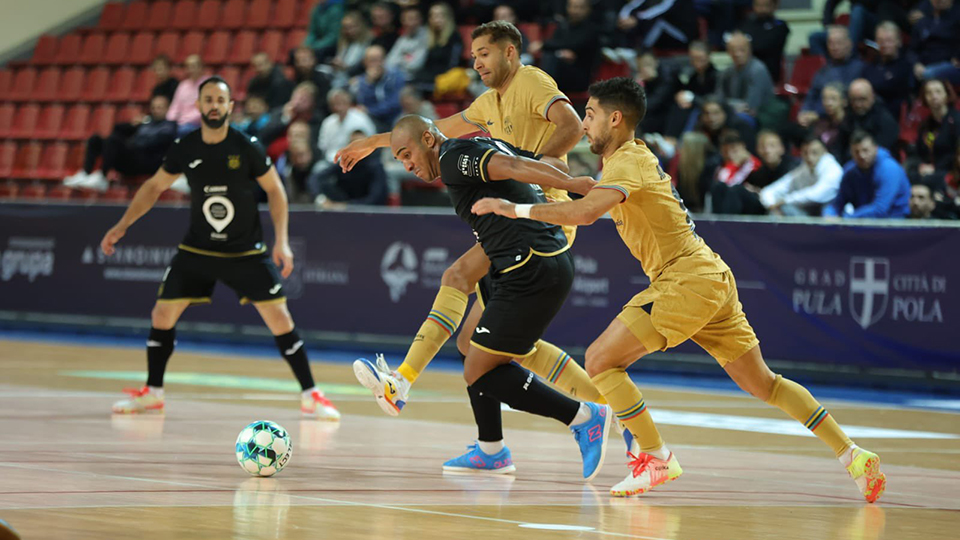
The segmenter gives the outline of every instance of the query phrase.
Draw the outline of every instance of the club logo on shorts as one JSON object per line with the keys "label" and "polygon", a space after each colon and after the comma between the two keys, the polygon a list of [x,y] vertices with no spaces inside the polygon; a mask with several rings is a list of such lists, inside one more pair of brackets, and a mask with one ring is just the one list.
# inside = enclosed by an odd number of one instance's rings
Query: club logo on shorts
{"label": "club logo on shorts", "polygon": [[240,155],[229,155],[228,158],[228,167],[233,170],[239,169],[241,164]]}
{"label": "club logo on shorts", "polygon": [[268,292],[272,295],[275,294],[281,289],[282,285],[280,283],[276,283]]}
{"label": "club logo on shorts", "polygon": [[476,333],[479,334],[487,333],[487,334],[491,333],[490,330],[484,327],[477,327],[476,329]]}

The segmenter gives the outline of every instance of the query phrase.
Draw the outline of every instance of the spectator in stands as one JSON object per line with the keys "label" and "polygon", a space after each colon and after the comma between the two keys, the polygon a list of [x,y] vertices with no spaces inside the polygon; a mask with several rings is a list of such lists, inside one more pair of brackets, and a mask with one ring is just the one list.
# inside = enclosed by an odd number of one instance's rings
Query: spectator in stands
{"label": "spectator in stands", "polygon": [[416,72],[420,70],[426,58],[426,52],[429,46],[429,31],[424,27],[421,12],[415,8],[406,8],[401,13],[402,34],[394,45],[389,51],[386,60],[387,67],[403,71],[407,80],[411,80]]}
{"label": "spectator in stands", "polygon": [[760,191],[759,200],[769,214],[791,216],[820,216],[823,212],[824,205],[835,201],[843,173],[843,168],[818,137],[812,134],[803,141],[802,148],[803,163],[793,169],[785,175]]}
{"label": "spectator in stands", "polygon": [[513,7],[508,4],[501,4],[495,7],[492,20],[502,20],[510,23],[517,27],[521,35],[521,43],[520,60],[523,65],[534,65],[534,59],[532,55],[528,50],[530,43],[528,36],[520,28],[520,22]]}
{"label": "spectator in stands", "polygon": [[[376,150],[373,155],[355,165],[351,171],[345,173],[338,167],[333,167],[333,174],[318,174],[317,167],[308,180],[308,185],[319,187],[320,193],[314,202],[321,207],[331,209],[343,208],[349,205],[382,205],[386,203],[388,193],[387,186],[387,179],[380,156],[380,150]],[[366,131],[354,131],[350,136],[349,142],[370,136]]]}
{"label": "spectator in stands", "polygon": [[179,82],[173,75],[171,70],[172,66],[170,59],[167,55],[161,54],[154,59],[151,65],[156,81],[151,93],[151,97],[161,95],[167,98],[168,103],[172,103]]}
{"label": "spectator in stands", "polygon": [[377,132],[374,123],[368,115],[354,106],[354,98],[348,91],[334,88],[328,95],[328,104],[331,114],[321,122],[318,145],[322,153],[321,157],[332,164],[337,152],[349,143],[354,132],[361,131],[367,136],[373,135]]}
{"label": "spectator in stands", "polygon": [[435,3],[430,8],[428,18],[428,43],[425,61],[421,68],[415,73],[411,82],[425,93],[433,93],[437,76],[443,74],[459,65],[464,45],[456,25],[452,8],[447,3]]}
{"label": "spectator in stands", "polygon": [[319,0],[317,4],[312,10],[307,35],[302,43],[313,50],[318,61],[323,62],[332,57],[336,52],[341,30],[341,22],[344,16],[344,0]]}
{"label": "spectator in stands", "polygon": [[756,131],[747,121],[730,111],[722,99],[711,95],[703,100],[698,123],[698,130],[706,134],[714,148],[720,148],[720,134],[725,130],[731,130],[736,131],[744,142],[748,151],[755,149],[755,143]]}
{"label": "spectator in stands", "polygon": [[234,126],[251,136],[257,136],[262,128],[268,123],[271,118],[269,108],[264,97],[257,94],[248,94],[243,106],[244,119],[239,121],[235,121]]}
{"label": "spectator in stands", "polygon": [[723,162],[717,173],[715,181],[711,184],[712,212],[724,214],[739,213],[735,210],[742,209],[742,190],[733,191],[733,188],[741,188],[743,182],[761,166],[760,161],[748,151],[741,136],[734,130],[723,131],[720,140],[720,150]]}
{"label": "spectator in stands", "polygon": [[788,24],[774,16],[780,0],[753,0],[753,13],[740,24],[739,28],[742,32],[751,37],[752,54],[765,65],[774,84],[780,82],[785,44],[790,31]]}
{"label": "spectator in stands", "polygon": [[695,41],[690,44],[688,51],[690,65],[680,71],[677,75],[678,90],[674,96],[674,102],[670,107],[664,135],[675,140],[680,136],[688,122],[691,113],[701,105],[699,101],[704,97],[714,94],[716,90],[718,72],[710,61],[708,45],[701,41]]}
{"label": "spectator in stands", "polygon": [[960,219],[960,210],[953,201],[945,197],[942,190],[934,188],[930,183],[922,182],[911,185],[910,208],[910,219],[934,219],[955,220]]}
{"label": "spectator in stands", "polygon": [[920,97],[921,101],[930,111],[930,115],[923,120],[919,128],[917,138],[908,167],[913,183],[921,180],[928,181],[942,182],[954,162],[954,152],[960,142],[960,112],[955,107],[957,100],[954,90],[946,81],[938,79],[930,79],[922,83]]}
{"label": "spectator in stands", "polygon": [[[145,116],[137,125],[125,124],[117,125],[109,137],[105,139],[98,135],[94,135],[88,139],[83,169],[63,180],[65,185],[105,190],[109,181],[117,178],[117,173],[130,176],[152,174],[160,166],[169,147],[176,138],[177,126],[174,122],[166,120],[169,104],[168,99],[161,94],[151,98],[149,115]],[[97,160],[102,157],[102,164],[100,170],[95,170]]]}
{"label": "spectator in stands", "polygon": [[848,91],[849,110],[840,126],[838,133],[838,144],[841,151],[839,158],[842,163],[850,159],[850,142],[855,131],[862,130],[870,134],[875,142],[892,153],[896,151],[896,147],[899,137],[899,124],[890,114],[885,107],[877,103],[870,83],[864,79],[857,79],[852,82]]}
{"label": "spectator in stands", "polygon": [[954,0],[931,0],[932,13],[920,19],[914,26],[910,44],[917,57],[917,62],[914,67],[914,73],[918,80],[937,78],[947,80],[956,85],[960,83],[960,9],[954,9]]}
{"label": "spectator in stands", "polygon": [[630,0],[624,4],[618,13],[617,27],[621,34],[623,43],[628,47],[636,47],[666,49],[683,49],[698,36],[699,31],[693,0],[663,0],[656,2],[649,0]]}
{"label": "spectator in stands", "polygon": [[530,51],[534,54],[541,53],[540,67],[556,80],[558,88],[566,94],[585,92],[591,81],[598,57],[600,32],[596,24],[590,20],[591,7],[588,0],[568,0],[565,20],[559,23],[551,38],[540,44],[533,44]]}
{"label": "spectator in stands", "polygon": [[366,50],[372,42],[372,34],[362,14],[357,11],[351,11],[344,14],[341,24],[340,38],[337,44],[336,54],[329,64],[334,70],[334,76],[333,87],[345,87],[350,78],[363,72],[362,61]]}
{"label": "spectator in stands", "polygon": [[317,89],[315,99],[315,109],[320,118],[324,118],[328,113],[326,96],[331,87],[331,77],[318,65],[316,56],[313,50],[305,46],[300,46],[294,52],[294,86],[299,85],[304,82],[312,82]]}
{"label": "spectator in stands", "polygon": [[827,43],[828,55],[827,62],[815,75],[801,109],[801,114],[814,115],[818,116],[823,113],[820,93],[827,84],[834,82],[841,82],[847,86],[855,79],[861,76],[864,65],[862,61],[855,56],[847,28],[842,26],[830,26],[827,30]]}
{"label": "spectator in stands", "polygon": [[798,124],[801,129],[796,131],[804,133],[810,129],[833,155],[838,156],[843,153],[838,139],[840,127],[847,115],[847,89],[843,83],[837,82],[826,85],[821,93],[821,102],[824,111],[824,115],[802,114],[798,116]]}
{"label": "spectator in stands", "polygon": [[914,61],[912,55],[901,53],[902,40],[899,27],[891,21],[883,21],[875,29],[876,42],[879,50],[879,56],[871,63],[866,64],[864,68],[863,77],[870,82],[877,96],[881,98],[883,104],[895,119],[900,119],[902,107],[909,101],[911,95],[915,88],[915,80],[913,72]]}
{"label": "spectator in stands", "polygon": [[758,151],[760,166],[752,172],[743,182],[728,189],[716,188],[722,194],[719,198],[715,196],[713,200],[713,209],[714,213],[744,215],[762,215],[766,213],[766,209],[760,201],[759,194],[762,189],[789,173],[798,164],[798,160],[792,156],[785,156],[785,148],[782,140],[776,132],[768,130],[762,130],[758,135]]}
{"label": "spectator in stands", "polygon": [[437,120],[437,113],[432,103],[424,99],[420,91],[410,84],[403,87],[400,93],[401,115],[416,114],[432,120]]}
{"label": "spectator in stands", "polygon": [[387,2],[380,1],[373,4],[370,8],[370,16],[373,38],[372,44],[382,47],[385,51],[389,51],[394,45],[399,37],[399,33],[396,22],[396,13],[393,5]]}
{"label": "spectator in stands", "polygon": [[283,179],[289,203],[302,204],[312,204],[319,193],[310,191],[308,180],[316,160],[314,156],[315,152],[313,145],[308,141],[297,138],[290,141],[288,149],[282,160],[278,161],[277,166]]}
{"label": "spectator in stands", "polygon": [[887,149],[879,147],[870,133],[858,129],[852,136],[850,152],[853,158],[851,162],[846,164],[837,197],[824,208],[824,216],[829,217],[858,218],[903,218],[909,214],[910,185],[904,170]]}
{"label": "spectator in stands", "polygon": [[267,53],[261,52],[252,55],[251,64],[255,73],[254,77],[248,82],[247,94],[256,94],[264,97],[269,108],[273,109],[281,106],[289,100],[294,85],[286,77],[282,67],[273,61]]}
{"label": "spectator in stands", "polygon": [[384,64],[385,52],[383,48],[378,45],[372,45],[367,49],[364,59],[365,73],[357,79],[356,92],[358,107],[372,118],[379,132],[386,132],[391,130],[394,123],[401,111],[400,98],[401,89],[405,86],[405,79],[403,74],[398,70],[386,68]]}
{"label": "spectator in stands", "polygon": [[287,150],[288,142],[287,132],[293,123],[300,121],[307,123],[311,128],[312,135],[310,139],[312,144],[317,140],[321,119],[315,107],[315,100],[316,86],[309,82],[304,82],[299,84],[294,88],[290,100],[279,110],[273,112],[269,121],[260,131],[259,137],[267,149],[267,154],[275,160]]}
{"label": "spectator in stands", "polygon": [[727,51],[733,61],[732,65],[719,74],[717,85],[717,94],[728,103],[735,112],[742,113],[755,117],[762,106],[775,95],[773,81],[765,65],[759,60],[753,57],[749,36],[737,30],[730,35],[727,41]]}
{"label": "spectator in stands", "polygon": [[178,127],[178,136],[185,134],[198,128],[200,124],[201,115],[197,104],[199,97],[199,86],[208,77],[204,76],[204,65],[199,55],[189,55],[185,60],[184,65],[187,77],[178,84],[173,100],[170,104],[166,119],[176,123]]}
{"label": "spectator in stands", "polygon": [[945,176],[946,195],[960,207],[960,144],[958,144],[955,150],[953,161],[951,166]]}
{"label": "spectator in stands", "polygon": [[721,157],[705,134],[701,132],[688,132],[683,135],[678,155],[677,182],[676,187],[685,205],[690,211],[698,212],[703,210],[710,187],[714,180],[715,173],[721,164]]}
{"label": "spectator in stands", "polygon": [[676,76],[667,68],[660,63],[652,51],[643,51],[637,56],[635,80],[644,88],[647,99],[647,111],[638,129],[645,133],[664,133],[671,104],[674,98],[677,81]]}

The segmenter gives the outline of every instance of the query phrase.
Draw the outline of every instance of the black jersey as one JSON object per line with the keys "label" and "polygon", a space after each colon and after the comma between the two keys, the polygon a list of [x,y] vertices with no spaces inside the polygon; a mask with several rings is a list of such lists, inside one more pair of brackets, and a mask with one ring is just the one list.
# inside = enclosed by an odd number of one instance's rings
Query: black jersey
{"label": "black jersey", "polygon": [[191,190],[191,216],[189,229],[180,248],[205,255],[240,256],[264,252],[258,204],[258,187],[257,178],[268,172],[273,163],[254,137],[250,137],[230,127],[226,138],[218,144],[203,143],[200,129],[192,132],[175,141],[168,151],[162,166],[170,174],[185,174]]}
{"label": "black jersey", "polygon": [[533,158],[534,154],[517,148],[501,140],[488,138],[449,139],[440,145],[440,172],[455,209],[460,218],[472,227],[494,270],[500,272],[519,266],[528,259],[531,254],[552,255],[568,248],[567,239],[559,226],[528,219],[511,219],[493,214],[479,216],[470,212],[474,203],[483,197],[503,198],[515,203],[532,204],[548,202],[539,186],[511,180],[491,181],[487,169],[490,157],[496,153]]}

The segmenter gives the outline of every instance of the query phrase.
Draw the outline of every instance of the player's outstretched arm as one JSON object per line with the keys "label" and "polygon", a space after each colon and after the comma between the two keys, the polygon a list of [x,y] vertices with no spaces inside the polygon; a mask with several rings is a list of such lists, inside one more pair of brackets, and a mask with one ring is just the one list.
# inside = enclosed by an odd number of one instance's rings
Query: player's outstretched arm
{"label": "player's outstretched arm", "polygon": [[496,153],[491,156],[486,165],[487,175],[493,181],[512,179],[521,182],[559,189],[585,195],[598,183],[592,178],[587,176],[574,178],[550,164],[540,161],[518,156],[512,156],[501,153]]}
{"label": "player's outstretched arm", "polygon": [[290,276],[294,267],[294,256],[289,244],[288,227],[289,220],[288,201],[283,184],[275,168],[271,165],[266,173],[256,179],[267,195],[269,209],[274,228],[275,240],[272,257],[274,262],[281,271],[281,275],[284,279]]}
{"label": "player's outstretched arm", "polygon": [[162,166],[149,180],[145,182],[137,192],[119,222],[106,232],[101,242],[101,248],[104,254],[110,256],[115,252],[115,244],[123,237],[130,226],[149,211],[156,203],[160,195],[172,185],[179,176],[169,173]]}
{"label": "player's outstretched arm", "polygon": [[[335,162],[340,164],[343,172],[348,172],[359,162],[379,148],[389,147],[391,132],[385,132],[351,142],[335,154]],[[477,126],[465,121],[459,112],[451,116],[435,121],[436,125],[445,136],[455,138],[478,130]]]}
{"label": "player's outstretched arm", "polygon": [[558,225],[590,225],[618,204],[623,201],[623,196],[619,191],[607,189],[594,189],[583,198],[575,201],[529,205],[525,204],[517,204],[504,199],[484,198],[474,203],[472,210],[473,214],[481,215],[493,213],[513,219],[520,218],[532,219]]}
{"label": "player's outstretched arm", "polygon": [[547,112],[547,119],[558,127],[539,151],[545,156],[560,157],[570,152],[583,137],[583,129],[581,119],[571,104],[566,101],[556,101]]}

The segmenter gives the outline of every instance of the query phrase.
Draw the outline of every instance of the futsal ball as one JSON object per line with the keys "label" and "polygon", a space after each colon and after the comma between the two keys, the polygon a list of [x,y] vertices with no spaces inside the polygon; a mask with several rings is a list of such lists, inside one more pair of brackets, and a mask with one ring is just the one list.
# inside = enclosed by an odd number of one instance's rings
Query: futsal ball
{"label": "futsal ball", "polygon": [[270,421],[262,420],[251,423],[240,432],[236,444],[236,455],[238,462],[243,469],[254,476],[269,477],[283,469],[290,459],[292,452],[292,447],[288,433],[282,426]]}

